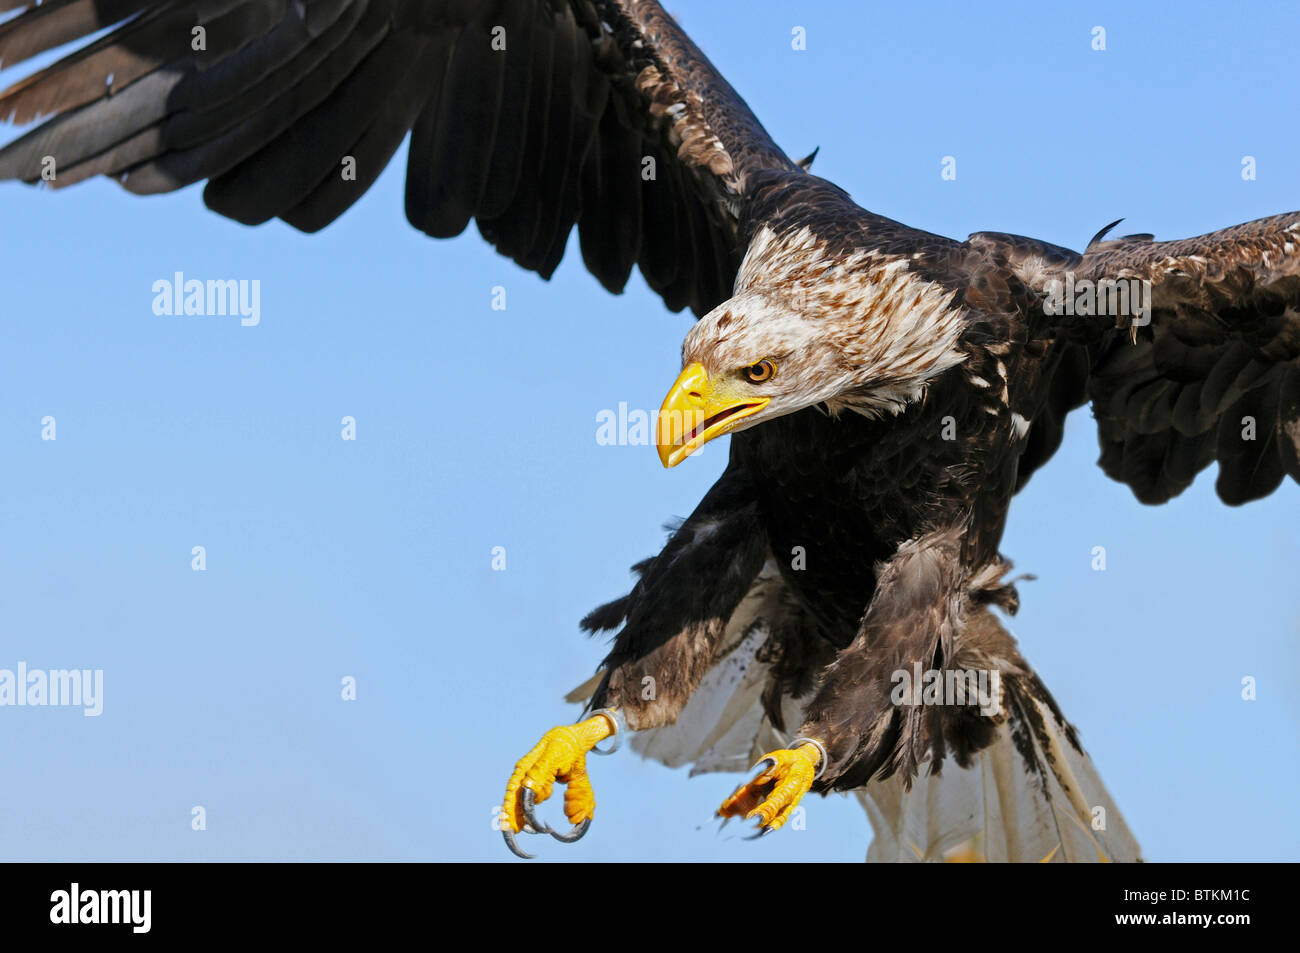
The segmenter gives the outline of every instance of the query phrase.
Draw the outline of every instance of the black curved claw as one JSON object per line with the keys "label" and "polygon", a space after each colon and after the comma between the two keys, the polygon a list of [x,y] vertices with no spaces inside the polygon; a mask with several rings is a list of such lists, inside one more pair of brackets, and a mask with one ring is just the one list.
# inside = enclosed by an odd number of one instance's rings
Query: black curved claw
{"label": "black curved claw", "polygon": [[777,766],[777,762],[774,758],[766,757],[757,762],[750,770],[750,774],[761,774]]}
{"label": "black curved claw", "polygon": [[766,836],[774,832],[775,828],[764,826],[760,826],[754,834],[741,838],[748,841],[756,840]]}
{"label": "black curved claw", "polygon": [[506,845],[513,854],[523,859],[533,859],[534,855],[529,854],[523,851],[518,845],[515,840],[515,834],[509,827],[505,827],[502,831]]}
{"label": "black curved claw", "polygon": [[555,839],[564,843],[573,843],[581,839],[587,832],[591,824],[591,818],[586,818],[580,824],[576,825],[568,832],[563,834],[550,830],[549,832]]}
{"label": "black curved claw", "polygon": [[524,788],[522,792],[522,814],[535,833],[555,833],[551,828],[535,816],[536,800],[536,793],[530,788]]}

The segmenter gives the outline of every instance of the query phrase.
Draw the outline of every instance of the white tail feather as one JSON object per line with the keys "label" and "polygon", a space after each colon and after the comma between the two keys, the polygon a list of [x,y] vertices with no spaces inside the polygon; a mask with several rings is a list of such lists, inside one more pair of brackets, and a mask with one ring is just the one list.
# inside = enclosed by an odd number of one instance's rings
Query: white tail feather
{"label": "white tail feather", "polygon": [[748,634],[706,674],[676,722],[636,733],[631,740],[632,748],[642,755],[672,767],[693,764],[691,775],[713,771],[745,771],[753,762],[747,757],[764,721],[760,696],[767,678],[768,666],[755,658],[766,637],[766,631],[756,628]]}
{"label": "white tail feather", "polygon": [[1045,752],[1035,739],[1038,762],[1047,768],[1042,775],[1022,757],[1013,740],[1008,723],[1001,724],[994,742],[978,753],[970,767],[963,769],[948,760],[937,777],[923,770],[906,792],[899,777],[875,782],[856,792],[876,832],[866,858],[870,862],[973,861],[1008,862],[1134,862],[1140,860],[1140,848],[1108,793],[1089,757],[1073,748],[1048,708],[1038,705],[1051,750]]}
{"label": "white tail feather", "polygon": [[[766,752],[783,746],[789,740],[774,727],[764,713],[760,697],[768,679],[769,665],[760,659],[760,652],[769,635],[766,620],[771,600],[781,597],[780,572],[769,562],[732,617],[716,652],[713,664],[674,723],[636,733],[631,742],[634,751],[672,767],[691,764],[691,776],[709,772],[746,771]],[[797,725],[803,716],[797,704],[785,700],[786,725]]]}

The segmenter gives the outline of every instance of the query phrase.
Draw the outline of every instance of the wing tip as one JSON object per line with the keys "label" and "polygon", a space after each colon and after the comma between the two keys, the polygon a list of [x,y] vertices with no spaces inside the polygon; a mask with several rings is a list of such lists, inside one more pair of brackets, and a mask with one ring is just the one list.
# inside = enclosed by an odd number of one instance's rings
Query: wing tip
{"label": "wing tip", "polygon": [[1085,250],[1090,250],[1096,245],[1102,242],[1106,234],[1107,234],[1117,226],[1124,221],[1123,216],[1107,225],[1097,232],[1089,242]]}

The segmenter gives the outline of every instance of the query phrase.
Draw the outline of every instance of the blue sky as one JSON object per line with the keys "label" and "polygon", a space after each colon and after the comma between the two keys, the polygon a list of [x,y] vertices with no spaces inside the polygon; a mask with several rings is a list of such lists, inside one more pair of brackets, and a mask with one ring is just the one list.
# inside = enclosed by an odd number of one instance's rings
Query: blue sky
{"label": "blue sky", "polygon": [[[675,376],[688,317],[669,314],[636,276],[625,296],[606,296],[572,253],[549,285],[498,256],[474,232],[437,244],[408,228],[401,213],[404,162],[398,161],[345,218],[313,238],[278,224],[251,230],[203,212],[199,190],[140,201],[102,180],[58,193],[0,186],[0,667],[104,669],[104,714],[57,708],[0,708],[0,857],[15,859],[509,859],[489,818],[513,764],[546,728],[575,717],[560,696],[588,676],[604,652],[576,628],[587,609],[627,590],[629,564],[658,550],[666,518],[687,514],[723,468],[723,445],[666,472],[649,446],[598,446],[595,416],[606,408],[655,408]],[[792,156],[821,147],[816,169],[874,211],[947,235],[1004,229],[1080,248],[1105,223],[1126,215],[1122,229],[1179,238],[1300,206],[1300,130],[1295,125],[1294,8],[1286,4],[1019,4],[1004,6],[675,0],[671,8]],[[1073,416],[1064,447],[1018,499],[1003,546],[1020,570],[1035,573],[1013,626],[1025,651],[1073,721],[1150,859],[1296,859],[1300,846],[1294,792],[1300,785],[1300,489],[1290,483],[1268,500],[1232,510],[1213,497],[1213,470],[1169,506],[1145,508],[1096,468],[1096,433],[1086,409]],[[865,815],[844,797],[809,801],[807,828],[749,843],[709,819],[737,778],[692,778],[625,754],[592,764],[599,808],[591,833],[578,845],[536,844],[548,859],[861,860],[870,837]],[[154,315],[152,284],[174,274],[261,281],[261,321]],[[1258,701],[1241,701],[1242,677],[1258,680]],[[1108,571],[1090,570],[1095,545],[1107,547]],[[956,157],[957,180],[940,180],[941,159]],[[356,678],[357,700],[340,700],[342,677]],[[807,51],[791,50],[793,27],[807,28]],[[191,570],[192,547],[206,547],[207,570]],[[1107,50],[1091,50],[1091,29],[1105,26]],[[493,287],[507,289],[507,311],[491,310]],[[342,417],[356,418],[356,441],[341,440]],[[191,830],[193,806],[206,808],[207,830]],[[506,547],[506,572],[491,570],[494,546]],[[57,440],[41,440],[43,417],[56,418]],[[1256,157],[1258,179],[1242,181],[1245,155]]]}

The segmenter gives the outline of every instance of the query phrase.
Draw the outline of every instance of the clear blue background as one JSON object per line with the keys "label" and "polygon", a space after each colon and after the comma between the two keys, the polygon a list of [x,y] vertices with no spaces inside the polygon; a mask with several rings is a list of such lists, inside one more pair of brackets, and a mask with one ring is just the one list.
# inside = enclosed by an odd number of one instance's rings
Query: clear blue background
{"label": "clear blue background", "polygon": [[[627,590],[629,564],[658,550],[664,519],[689,512],[725,464],[722,445],[668,473],[648,446],[598,446],[595,415],[604,408],[655,408],[675,375],[688,316],[669,314],[636,276],[624,297],[606,296],[572,253],[549,285],[498,256],[474,233],[436,244],[407,227],[401,212],[404,162],[398,161],[349,215],[315,238],[277,224],[250,230],[204,212],[198,190],[142,201],[101,180],[59,193],[0,186],[0,666],[104,668],[105,713],[93,719],[74,709],[0,709],[0,857],[44,859],[509,859],[490,820],[512,765],[544,729],[575,716],[560,696],[591,673],[604,651],[575,625],[592,606]],[[1099,227],[1123,214],[1125,230],[1179,238],[1300,206],[1294,5],[965,4],[674,0],[675,13],[792,156],[822,146],[816,169],[873,210],[948,236],[996,228],[1081,248]],[[1235,511],[1216,501],[1211,470],[1172,505],[1146,509],[1096,468],[1096,433],[1086,409],[1073,417],[1064,448],[1018,500],[1003,547],[1021,570],[1037,573],[1014,625],[1025,651],[1073,719],[1150,859],[1296,859],[1299,846],[1300,488]],[[810,801],[807,828],[749,844],[709,819],[735,777],[695,778],[625,755],[593,764],[600,809],[592,832],[576,847],[537,841],[547,859],[861,859],[871,835],[863,812],[845,797]],[[262,325],[243,329],[235,318],[154,316],[151,283],[180,270],[193,277],[261,279]],[[342,676],[357,677],[359,700],[340,701]],[[40,440],[42,416],[57,417],[57,442]],[[207,572],[190,570],[192,546],[207,547]],[[208,830],[191,831],[191,806],[207,808]],[[957,157],[957,181],[940,180],[942,156]],[[1242,156],[1257,157],[1258,181],[1241,180]],[[1242,677],[1258,679],[1258,701],[1240,700]],[[1096,545],[1108,548],[1108,572],[1089,569]],[[494,285],[508,289],[508,311],[490,310]],[[491,571],[491,547],[506,546],[507,571]],[[340,440],[342,416],[356,417],[358,440]],[[792,27],[807,28],[808,51],[791,50]],[[1107,28],[1107,51],[1091,50],[1092,26]]]}

